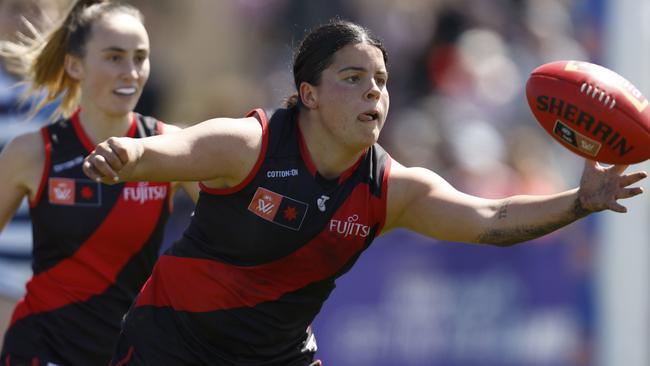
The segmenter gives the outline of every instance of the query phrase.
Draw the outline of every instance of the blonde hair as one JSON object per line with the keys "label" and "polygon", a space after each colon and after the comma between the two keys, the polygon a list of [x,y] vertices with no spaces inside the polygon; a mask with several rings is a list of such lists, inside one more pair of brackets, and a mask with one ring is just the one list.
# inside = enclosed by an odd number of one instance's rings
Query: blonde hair
{"label": "blonde hair", "polygon": [[[67,75],[64,66],[65,55],[70,54],[81,58],[85,56],[87,42],[90,38],[93,24],[109,13],[127,13],[144,22],[142,14],[139,10],[132,6],[112,2],[108,0],[77,0],[71,6],[66,17],[49,32],[44,34],[27,22],[31,35],[19,35],[19,42],[0,42],[0,56],[4,57],[7,70],[21,77],[29,86],[23,97],[27,99],[34,97],[41,99],[32,109],[32,115],[37,113],[46,105],[61,97],[61,102],[51,118],[68,117],[77,109],[81,92],[79,82]],[[47,93],[43,97],[43,89]]]}

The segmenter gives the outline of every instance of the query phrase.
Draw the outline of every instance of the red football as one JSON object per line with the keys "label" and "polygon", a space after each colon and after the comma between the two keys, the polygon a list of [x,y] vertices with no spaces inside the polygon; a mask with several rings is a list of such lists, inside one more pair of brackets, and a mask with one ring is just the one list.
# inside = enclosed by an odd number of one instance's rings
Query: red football
{"label": "red football", "polygon": [[536,119],[549,134],[574,153],[589,159],[612,164],[629,164],[641,162],[650,158],[650,111],[649,102],[634,85],[618,74],[604,67],[587,62],[575,61],[556,61],[539,66],[531,73],[526,86],[526,92],[529,105]]}

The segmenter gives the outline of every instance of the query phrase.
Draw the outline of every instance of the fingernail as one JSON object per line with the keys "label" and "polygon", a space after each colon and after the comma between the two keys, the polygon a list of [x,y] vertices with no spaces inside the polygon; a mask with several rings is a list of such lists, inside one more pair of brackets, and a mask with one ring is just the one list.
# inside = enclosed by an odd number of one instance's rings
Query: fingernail
{"label": "fingernail", "polygon": [[98,177],[96,178],[95,179],[96,182],[101,182],[101,178]]}
{"label": "fingernail", "polygon": [[114,176],[113,179],[114,182],[118,182],[119,181],[119,177],[118,176]]}

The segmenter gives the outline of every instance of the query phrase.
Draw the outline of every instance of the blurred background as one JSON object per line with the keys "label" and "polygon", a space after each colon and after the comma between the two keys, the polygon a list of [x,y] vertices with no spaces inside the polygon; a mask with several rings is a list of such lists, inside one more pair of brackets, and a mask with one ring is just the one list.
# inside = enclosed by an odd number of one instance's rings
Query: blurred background
{"label": "blurred background", "polygon": [[[125,0],[143,10],[152,45],[152,75],[137,111],[183,127],[215,116],[240,117],[254,107],[275,108],[294,91],[291,73],[292,51],[307,30],[336,16],[366,25],[384,40],[389,52],[391,111],[379,142],[401,164],[431,168],[462,191],[491,198],[515,194],[545,194],[577,186],[583,161],[552,141],[540,128],[527,107],[524,89],[529,72],[542,63],[562,59],[586,60],[608,66],[633,82],[646,96],[650,91],[650,3],[634,0],[208,0]],[[650,366],[649,234],[648,229],[650,201],[646,196],[628,203],[629,215],[605,213],[590,217],[534,242],[505,249],[441,242],[398,230],[379,238],[346,276],[342,278],[314,324],[320,348],[318,355],[328,365],[556,366],[619,365]],[[31,232],[25,204],[12,222],[0,235],[0,318],[6,323],[14,303],[22,295],[30,270]],[[69,0],[0,0],[0,36],[8,40],[19,26],[20,15],[46,25]],[[11,87],[16,79],[0,68],[0,144],[23,131],[45,124],[45,115],[25,123],[25,110],[12,105],[21,88]],[[182,233],[193,207],[185,196],[175,201],[175,211],[167,229],[166,246]]]}

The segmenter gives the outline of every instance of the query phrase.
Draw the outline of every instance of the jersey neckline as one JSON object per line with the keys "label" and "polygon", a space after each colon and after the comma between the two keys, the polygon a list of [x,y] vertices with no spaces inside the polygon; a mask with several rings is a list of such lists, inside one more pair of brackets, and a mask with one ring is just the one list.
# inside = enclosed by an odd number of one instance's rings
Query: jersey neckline
{"label": "jersey neckline", "polygon": [[[77,110],[71,117],[72,124],[75,131],[78,137],[85,148],[90,153],[95,150],[96,146],[89,137],[81,124],[79,116],[81,109],[77,109]],[[124,137],[134,137],[135,135],[137,122],[136,121],[136,113],[131,111],[132,117],[131,124]]]}
{"label": "jersey neckline", "polygon": [[319,173],[313,161],[310,153],[307,147],[299,122],[299,115],[296,115],[295,120],[297,131],[299,148],[301,156],[310,174],[318,180],[327,184],[331,184],[335,183],[339,185],[341,184],[351,176],[361,163],[367,154],[368,149],[365,149],[357,161],[344,171],[342,172],[340,176],[332,178],[326,178]]}

